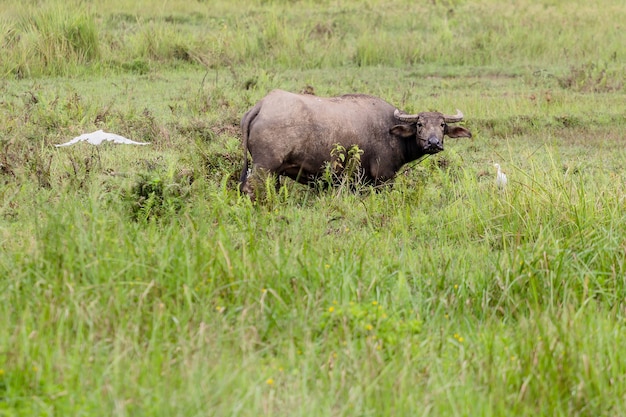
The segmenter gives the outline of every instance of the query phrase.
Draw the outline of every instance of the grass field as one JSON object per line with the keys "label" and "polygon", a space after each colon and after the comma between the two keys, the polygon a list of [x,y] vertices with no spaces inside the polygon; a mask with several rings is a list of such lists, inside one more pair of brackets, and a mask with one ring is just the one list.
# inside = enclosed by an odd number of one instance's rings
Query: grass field
{"label": "grass field", "polygon": [[[504,416],[613,416],[626,414],[626,254],[626,50],[623,39],[626,10],[622,1],[381,1],[161,1],[110,0],[102,3],[4,0],[0,5],[0,416]],[[297,92],[312,88],[320,96],[357,92],[379,96],[409,112],[462,110],[473,139],[447,139],[445,151],[401,172],[392,187],[376,192],[351,192],[345,188],[317,191],[286,181],[277,193],[270,186],[262,200],[254,204],[237,192],[236,184],[243,159],[238,121],[248,108],[275,87]],[[80,144],[62,149],[52,146],[99,128],[153,144],[143,147]],[[502,164],[510,181],[505,191],[496,189],[494,162]]]}

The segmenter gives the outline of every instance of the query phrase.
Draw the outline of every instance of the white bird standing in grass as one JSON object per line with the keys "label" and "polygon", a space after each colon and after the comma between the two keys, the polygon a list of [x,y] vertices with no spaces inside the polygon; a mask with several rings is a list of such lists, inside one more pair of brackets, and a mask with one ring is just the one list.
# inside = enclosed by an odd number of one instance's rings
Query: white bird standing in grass
{"label": "white bird standing in grass", "polygon": [[507,177],[505,173],[501,170],[500,164],[496,163],[494,163],[494,168],[495,166],[497,170],[496,179],[496,185],[499,189],[503,189],[506,187],[507,183]]}

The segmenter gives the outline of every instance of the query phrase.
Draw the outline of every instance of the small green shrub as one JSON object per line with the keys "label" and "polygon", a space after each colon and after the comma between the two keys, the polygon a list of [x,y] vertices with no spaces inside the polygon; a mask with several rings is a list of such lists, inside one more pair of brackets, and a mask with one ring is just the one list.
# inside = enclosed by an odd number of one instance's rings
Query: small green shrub
{"label": "small green shrub", "polygon": [[181,210],[190,194],[190,187],[191,183],[189,175],[179,175],[178,178],[164,179],[159,175],[151,174],[140,174],[132,186],[128,189],[122,192],[122,198],[125,202],[128,208],[131,218],[136,221],[146,221],[152,219],[157,219],[168,215],[176,213]]}
{"label": "small green shrub", "polygon": [[147,74],[150,70],[150,65],[148,61],[144,59],[140,58],[135,58],[130,61],[122,63],[121,66],[124,70],[142,75]]}
{"label": "small green shrub", "polygon": [[363,172],[361,168],[361,157],[364,151],[354,144],[347,149],[342,145],[337,142],[331,150],[330,155],[331,159],[325,165],[323,173],[320,182],[321,188],[335,187],[340,190],[347,189],[354,189],[364,185],[364,181]]}

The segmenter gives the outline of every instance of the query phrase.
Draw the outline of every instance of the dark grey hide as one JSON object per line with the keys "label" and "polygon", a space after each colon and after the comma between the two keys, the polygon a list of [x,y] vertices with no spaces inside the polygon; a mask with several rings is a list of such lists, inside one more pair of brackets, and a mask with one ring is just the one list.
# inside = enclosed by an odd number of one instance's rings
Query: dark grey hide
{"label": "dark grey hide", "polygon": [[[309,183],[320,177],[326,162],[331,159],[331,151],[337,143],[347,148],[356,145],[362,150],[361,163],[364,179],[375,186],[390,180],[403,165],[427,154],[434,154],[443,150],[444,134],[451,138],[471,137],[470,131],[460,126],[450,126],[446,123],[460,122],[464,116],[459,110],[453,117],[436,112],[426,112],[413,115],[404,114],[382,99],[365,95],[353,94],[330,98],[295,94],[280,90],[273,90],[244,115],[241,124],[243,133],[244,165],[241,176],[241,190],[252,196],[253,191],[248,179],[260,171],[289,177],[301,183]],[[248,150],[252,158],[252,169],[248,170]]]}

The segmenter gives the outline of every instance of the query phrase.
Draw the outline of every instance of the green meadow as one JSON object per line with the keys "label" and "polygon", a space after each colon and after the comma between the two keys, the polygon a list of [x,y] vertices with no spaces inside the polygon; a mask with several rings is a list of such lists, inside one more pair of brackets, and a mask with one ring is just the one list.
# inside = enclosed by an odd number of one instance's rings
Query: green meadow
{"label": "green meadow", "polygon": [[[626,12],[623,1],[372,0],[128,1],[3,0],[0,4],[0,416],[626,416]],[[365,187],[309,188],[284,179],[278,192],[268,183],[262,199],[252,202],[236,190],[243,159],[239,121],[247,110],[273,88],[330,96],[357,92],[379,96],[408,112],[462,110],[472,139],[446,139],[446,151],[399,171],[393,185],[377,191]],[[53,146],[98,128],[151,144],[147,146],[77,144],[59,148]],[[497,189],[494,163],[499,163],[509,176],[506,189]]]}

